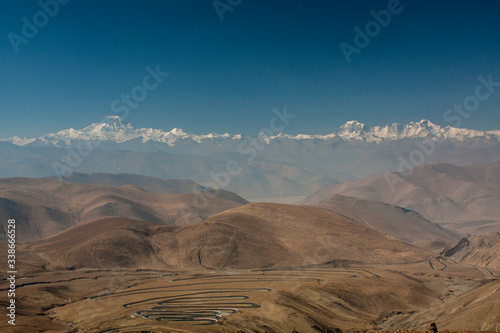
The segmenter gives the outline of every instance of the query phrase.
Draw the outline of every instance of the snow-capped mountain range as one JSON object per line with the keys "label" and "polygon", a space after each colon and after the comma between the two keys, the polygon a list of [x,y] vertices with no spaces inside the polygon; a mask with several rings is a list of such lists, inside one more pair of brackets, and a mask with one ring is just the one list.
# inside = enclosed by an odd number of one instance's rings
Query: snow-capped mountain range
{"label": "snow-capped mountain range", "polygon": [[[238,134],[231,135],[227,133],[223,134],[212,133],[204,135],[199,135],[185,132],[181,129],[175,128],[167,132],[161,129],[145,128],[137,129],[117,116],[109,116],[100,123],[94,123],[80,130],[76,130],[72,128],[44,135],[38,138],[20,138],[16,136],[9,138],[0,139],[0,141],[9,142],[19,146],[30,145],[34,144],[38,146],[43,145],[61,147],[75,144],[80,141],[95,140],[119,144],[128,142],[132,140],[139,140],[143,143],[151,142],[158,143],[164,143],[172,147],[180,140],[190,140],[201,144],[206,141],[217,142],[228,140],[244,140],[245,136]],[[354,120],[346,123],[331,134],[323,135],[314,135],[304,134],[292,135],[281,133],[271,136],[261,133],[261,138],[267,142],[278,140],[310,140],[317,139],[321,140],[340,139],[346,141],[360,141],[377,143],[405,139],[425,138],[429,136],[442,139],[462,141],[474,138],[482,138],[500,141],[500,130],[488,131],[481,131],[450,127],[442,127],[427,120],[423,120],[416,122],[411,122],[405,125],[397,123],[390,124],[383,126],[375,126],[371,127]]]}
{"label": "snow-capped mountain range", "polygon": [[[267,128],[259,141],[253,141],[258,132],[250,137],[234,133],[197,135],[175,128],[169,131],[149,128],[136,128],[118,117],[109,117],[100,122],[92,124],[80,130],[68,129],[34,138],[24,138],[14,137],[0,140],[0,177],[44,177],[72,173],[125,173],[142,175],[165,179],[189,179],[202,184],[216,175],[224,175],[228,167],[236,162],[240,167],[238,176],[232,177],[226,188],[247,198],[255,198],[309,195],[323,186],[393,171],[404,170],[419,164],[451,163],[458,166],[500,162],[500,130],[480,131],[439,126],[426,120],[404,124],[394,124],[370,127],[357,121],[349,121],[330,134],[323,135],[274,133]],[[436,144],[422,140],[431,136]]]}

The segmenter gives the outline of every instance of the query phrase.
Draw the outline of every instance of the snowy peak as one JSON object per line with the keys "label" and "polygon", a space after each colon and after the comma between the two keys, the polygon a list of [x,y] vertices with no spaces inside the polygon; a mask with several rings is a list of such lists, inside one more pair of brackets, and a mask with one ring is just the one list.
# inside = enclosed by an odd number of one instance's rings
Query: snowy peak
{"label": "snowy peak", "polygon": [[21,138],[17,136],[15,136],[13,137],[4,139],[0,139],[0,141],[7,142],[9,142],[15,145],[22,146],[29,144],[35,141],[37,139],[33,138]]}
{"label": "snowy peak", "polygon": [[336,133],[340,136],[344,138],[356,138],[363,135],[363,134],[367,129],[368,128],[366,125],[355,120],[351,121],[349,121],[338,129]]}
{"label": "snowy peak", "polygon": [[171,135],[180,136],[184,136],[188,135],[181,129],[179,128],[176,128],[172,129],[169,133],[173,134]]}
{"label": "snowy peak", "polygon": [[366,125],[356,120],[352,120],[347,122],[339,128],[339,131],[345,130],[356,131],[360,131],[364,129]]}
{"label": "snowy peak", "polygon": [[129,132],[134,130],[134,127],[130,124],[125,122],[118,116],[108,116],[100,123],[94,123],[89,126],[85,127],[82,131],[87,133],[98,132],[100,131],[105,132],[119,132],[124,133]]}
{"label": "snowy peak", "polygon": [[130,140],[130,139],[135,138],[135,130],[133,126],[125,122],[123,122],[121,118],[117,116],[108,116],[99,123],[94,123],[80,130],[76,130],[72,128],[54,133],[47,134],[39,138],[40,141],[47,143],[49,142],[59,147],[61,141],[67,145],[71,145],[73,141],[88,140],[92,140],[113,141],[118,143]]}
{"label": "snowy peak", "polygon": [[[228,138],[229,134],[220,135],[215,133],[211,133],[206,135],[198,135],[186,132],[180,128],[175,128],[167,132],[161,129],[147,128],[137,128],[117,116],[108,116],[99,123],[94,123],[80,130],[76,130],[72,128],[54,133],[47,134],[39,138],[38,141],[44,144],[49,144],[57,146],[71,145],[81,140],[98,140],[103,142],[120,143],[124,143],[133,140],[139,140],[143,143],[150,142],[157,142],[166,144],[172,147],[178,140],[189,140],[200,143],[205,140],[216,140]],[[3,139],[2,141],[9,141],[15,144],[23,145],[34,141],[38,139],[12,139]]]}
{"label": "snowy peak", "polygon": [[424,119],[417,122],[411,122],[405,125],[397,123],[371,127],[359,122],[355,120],[349,121],[332,134],[324,135],[308,136],[303,134],[296,136],[297,139],[302,138],[330,139],[336,136],[344,140],[350,141],[355,140],[355,141],[374,142],[379,143],[385,141],[390,141],[406,139],[415,139],[429,137],[451,140],[449,139],[461,141],[472,138],[479,137],[483,137],[487,139],[500,139],[500,131],[478,131],[466,129],[454,128],[449,126],[442,127],[428,120]]}
{"label": "snowy peak", "polygon": [[448,131],[439,126],[425,119],[417,122],[411,122],[405,125],[397,123],[390,124],[383,126],[377,126],[371,127],[355,120],[349,121],[343,125],[336,131],[330,134],[324,135],[308,135],[300,134],[294,137],[292,136],[287,136],[290,138],[301,139],[321,139],[325,140],[337,137],[347,141],[352,141],[379,142],[391,140],[399,140],[409,138],[420,138],[428,136],[442,136]]}

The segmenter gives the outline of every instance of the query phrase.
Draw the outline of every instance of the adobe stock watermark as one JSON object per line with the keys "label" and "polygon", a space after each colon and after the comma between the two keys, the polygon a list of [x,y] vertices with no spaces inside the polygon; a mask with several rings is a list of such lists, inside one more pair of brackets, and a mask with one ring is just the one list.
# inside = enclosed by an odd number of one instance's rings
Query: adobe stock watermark
{"label": "adobe stock watermark", "polygon": [[489,74],[487,80],[481,75],[477,77],[477,78],[480,83],[475,87],[474,93],[464,98],[464,100],[460,104],[455,103],[452,108],[446,110],[443,115],[443,120],[449,123],[453,123],[453,127],[461,127],[463,119],[468,119],[473,111],[474,113],[480,106],[481,102],[486,100],[495,92],[496,88],[500,87],[500,81],[493,81],[492,74]]}
{"label": "adobe stock watermark", "polygon": [[401,13],[404,9],[399,0],[388,0],[387,9],[383,9],[377,12],[373,10],[370,11],[371,16],[375,19],[366,23],[363,30],[357,26],[354,27],[355,34],[353,40],[353,45],[343,41],[339,45],[340,48],[348,64],[352,63],[352,54],[360,54],[362,50],[370,44],[372,39],[380,35],[382,28],[386,28],[391,23],[393,16]]}
{"label": "adobe stock watermark", "polygon": [[[275,136],[283,131],[286,126],[290,124],[290,120],[294,119],[297,115],[286,112],[288,111],[285,105],[282,112],[276,109],[272,111],[274,115],[270,120],[268,126],[259,131],[257,137],[241,142],[237,149],[238,153],[246,157],[245,160],[248,164],[256,159],[258,152],[264,150],[267,145],[266,136],[269,138]],[[225,170],[216,173],[212,172],[209,173],[210,179],[203,184],[211,190],[197,192],[193,199],[193,206],[198,209],[204,209],[208,207],[210,198],[215,198],[220,190],[227,188],[232,178],[238,176],[242,171],[240,163],[235,160],[229,160],[226,164]],[[187,210],[187,206],[181,207],[182,217],[186,220],[190,220],[192,213]]]}
{"label": "adobe stock watermark", "polygon": [[128,117],[130,113],[130,109],[134,109],[138,107],[139,104],[147,98],[148,92],[156,89],[170,73],[161,71],[159,63],[154,70],[149,66],[145,68],[148,73],[142,78],[142,85],[138,85],[132,88],[129,94],[122,93],[119,99],[112,100],[111,109],[114,114],[119,114],[120,119],[124,119]]}
{"label": "adobe stock watermark", "polygon": [[234,11],[234,8],[240,5],[243,1],[244,0],[214,0],[212,3],[215,10],[221,22],[225,21],[224,20],[224,15],[226,12],[230,12]]}
{"label": "adobe stock watermark", "polygon": [[16,54],[20,51],[19,46],[22,44],[28,44],[31,39],[35,38],[38,34],[40,29],[46,26],[51,18],[53,18],[60,12],[60,5],[65,5],[71,1],[69,0],[40,0],[36,3],[42,9],[34,13],[30,20],[25,15],[21,19],[23,24],[20,30],[21,34],[17,34],[13,32],[8,32],[7,37],[13,49]]}
{"label": "adobe stock watermark", "polygon": [[[458,127],[462,125],[463,119],[469,118],[472,113],[478,110],[482,102],[488,99],[500,86],[500,81],[493,81],[493,74],[489,74],[487,79],[481,75],[477,77],[479,83],[474,90],[474,93],[465,97],[461,103],[454,103],[452,108],[447,109],[443,114],[443,120],[448,123],[452,123],[453,127]],[[404,178],[411,176],[414,167],[424,164],[429,157],[436,152],[437,145],[442,143],[446,140],[445,136],[440,137],[434,136],[421,140],[415,139],[414,142],[417,147],[409,153],[408,158],[406,158],[401,155],[398,156],[399,164],[397,170],[399,177],[387,171],[384,175],[392,193],[395,189],[395,184],[399,182],[404,182]]]}
{"label": "adobe stock watermark", "polygon": [[7,295],[9,299],[7,303],[8,304],[7,309],[8,323],[15,326],[16,316],[16,276],[17,272],[16,263],[16,219],[7,219],[7,229],[6,235],[8,244],[7,257],[7,276],[8,286]]}
{"label": "adobe stock watermark", "polygon": [[[147,97],[149,92],[155,90],[171,73],[161,71],[159,63],[154,69],[148,66],[145,69],[147,73],[143,78],[140,84],[133,87],[129,93],[122,93],[120,97],[112,101],[110,107],[115,116],[107,116],[100,121],[105,122],[110,118],[117,118],[124,119],[128,117],[131,109],[137,108]],[[88,140],[79,140],[74,149],[71,145],[64,148],[69,152],[63,157],[62,162],[54,161],[51,165],[55,174],[60,182],[64,179],[61,177],[71,174],[75,168],[81,165],[83,159],[91,154],[95,147],[101,145],[101,140],[98,138],[89,137]]]}

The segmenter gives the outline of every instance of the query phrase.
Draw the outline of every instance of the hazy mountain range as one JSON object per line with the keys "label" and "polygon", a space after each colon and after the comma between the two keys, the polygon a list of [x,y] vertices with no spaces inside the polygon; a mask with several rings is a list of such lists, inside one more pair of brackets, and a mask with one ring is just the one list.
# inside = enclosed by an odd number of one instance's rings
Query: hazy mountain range
{"label": "hazy mountain range", "polygon": [[[496,211],[495,204],[500,198],[498,184],[500,163],[490,165],[461,168],[450,165],[437,165],[416,167],[412,175],[393,192],[389,191],[384,175],[325,187],[303,201],[303,205],[315,206],[344,216],[364,226],[426,249],[439,250],[456,242],[467,233],[478,234],[497,229],[500,222],[500,212]],[[18,228],[18,241],[23,242],[43,239],[87,220],[102,217],[111,216],[136,219],[152,223],[172,225],[186,225],[200,222],[217,213],[249,202],[234,193],[224,190],[215,191],[188,180],[168,180],[145,176],[126,174],[82,174],[74,173],[60,182],[55,177],[35,179],[17,177],[0,180],[0,215],[5,223],[10,216],[20,216]],[[3,222],[3,231],[0,235],[0,240],[6,237],[6,226]],[[453,216],[448,220],[443,220],[442,216]],[[439,222],[444,228],[433,222]]]}
{"label": "hazy mountain range", "polygon": [[309,195],[325,186],[390,171],[405,170],[419,164],[450,163],[460,166],[496,162],[500,160],[500,131],[479,131],[438,126],[426,120],[415,122],[370,127],[355,121],[350,121],[332,133],[325,135],[292,135],[281,133],[249,137],[239,134],[215,134],[199,135],[187,133],[178,128],[168,132],[158,129],[145,128],[137,129],[117,117],[108,117],[103,122],[92,124],[80,130],[69,129],[35,138],[7,138],[0,141],[0,156],[3,162],[0,166],[0,177],[45,177],[59,174],[68,175],[73,172],[86,173],[123,173],[143,175],[166,179],[191,179],[197,183],[208,184],[214,176],[225,172],[229,161],[237,162],[239,173],[231,178],[224,188],[247,198],[254,198]]}
{"label": "hazy mountain range", "polygon": [[302,204],[316,205],[326,202],[335,194],[339,194],[358,198],[366,200],[382,202],[406,208],[418,212],[431,221],[440,223],[448,228],[466,233],[479,234],[497,230],[500,226],[500,208],[498,204],[500,200],[500,163],[490,163],[492,164],[463,167],[448,164],[422,165],[414,168],[406,178],[397,173],[391,173],[374,176],[360,180],[327,186],[318,191],[303,201]]}

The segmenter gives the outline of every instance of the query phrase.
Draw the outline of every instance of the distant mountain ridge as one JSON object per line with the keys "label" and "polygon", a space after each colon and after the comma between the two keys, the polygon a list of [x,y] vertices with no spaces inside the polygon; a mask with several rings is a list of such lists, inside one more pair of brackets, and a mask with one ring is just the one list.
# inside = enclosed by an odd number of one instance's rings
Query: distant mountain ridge
{"label": "distant mountain ridge", "polygon": [[338,194],[373,201],[383,202],[416,211],[428,219],[457,232],[477,234],[498,230],[500,223],[500,208],[498,204],[500,200],[500,162],[481,165],[461,167],[450,164],[421,165],[412,169],[411,175],[405,178],[401,177],[398,173],[390,173],[374,176],[359,180],[330,185],[321,189],[300,203],[308,205],[318,205],[327,200],[334,194]]}
{"label": "distant mountain ridge", "polygon": [[442,249],[445,244],[450,245],[456,243],[460,237],[454,233],[426,219],[417,212],[393,205],[385,203],[365,200],[353,197],[345,196],[338,194],[334,194],[316,206],[347,217],[361,224],[414,245],[423,247],[427,249],[431,247],[437,249]]}
{"label": "distant mountain ridge", "polygon": [[[53,133],[46,134],[38,138],[25,138],[13,137],[0,139],[0,141],[8,142],[20,146],[32,145],[39,146],[52,146],[59,147],[70,146],[79,141],[101,140],[100,141],[119,144],[137,140],[141,143],[162,143],[172,147],[184,141],[199,143],[210,142],[237,141],[249,139],[242,134],[222,134],[212,133],[201,135],[185,132],[179,128],[175,128],[168,132],[161,129],[145,128],[135,128],[131,124],[124,121],[119,116],[108,116],[105,120],[99,123],[94,123],[82,129],[77,130],[72,128]],[[467,139],[478,138],[500,141],[500,130],[488,131],[480,131],[460,128],[442,127],[426,120],[404,124],[395,123],[382,126],[375,126],[371,127],[352,119],[330,134],[322,135],[315,135],[303,134],[293,135],[281,133],[273,136],[262,134],[262,138],[265,142],[292,140],[298,141],[311,140],[322,140],[339,139],[345,141],[359,141],[376,143],[406,139],[424,138],[430,136],[441,139],[462,141]]]}

